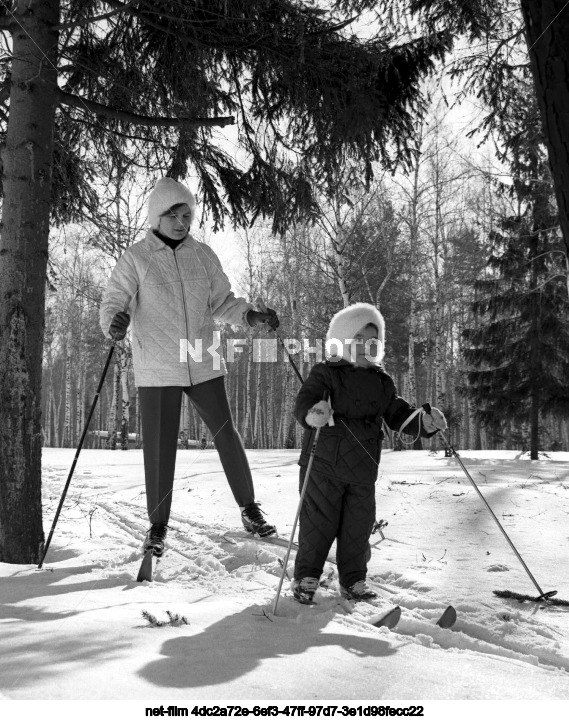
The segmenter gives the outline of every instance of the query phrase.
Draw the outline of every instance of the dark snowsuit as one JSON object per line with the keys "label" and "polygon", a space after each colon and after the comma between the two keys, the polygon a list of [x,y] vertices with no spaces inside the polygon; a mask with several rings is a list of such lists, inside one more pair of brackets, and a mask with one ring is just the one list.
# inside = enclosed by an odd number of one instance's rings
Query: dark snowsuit
{"label": "dark snowsuit", "polygon": [[[328,361],[316,364],[298,394],[295,409],[296,420],[305,428],[300,459],[300,489],[303,483],[316,430],[305,423],[306,413],[328,393],[334,413],[334,426],[324,426],[321,430],[300,515],[299,546],[295,564],[295,578],[320,577],[331,545],[337,539],[337,560],[340,583],[345,589],[366,578],[369,540],[375,519],[375,488],[381,451],[382,418],[391,429],[397,430],[416,409],[398,396],[392,378],[378,367],[359,368],[343,359],[334,362]],[[402,431],[415,436],[419,430],[418,415]],[[433,436],[421,427],[421,436]]]}

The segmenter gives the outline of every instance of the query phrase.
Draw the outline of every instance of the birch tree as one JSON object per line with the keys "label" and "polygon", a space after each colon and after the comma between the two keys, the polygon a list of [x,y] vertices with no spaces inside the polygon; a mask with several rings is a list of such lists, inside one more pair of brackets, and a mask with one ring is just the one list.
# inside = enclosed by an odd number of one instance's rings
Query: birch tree
{"label": "birch tree", "polygon": [[130,405],[128,377],[128,372],[132,355],[127,345],[127,348],[122,348],[119,357],[120,368],[119,369],[121,389],[120,435],[121,445],[121,450],[128,451],[129,445]]}

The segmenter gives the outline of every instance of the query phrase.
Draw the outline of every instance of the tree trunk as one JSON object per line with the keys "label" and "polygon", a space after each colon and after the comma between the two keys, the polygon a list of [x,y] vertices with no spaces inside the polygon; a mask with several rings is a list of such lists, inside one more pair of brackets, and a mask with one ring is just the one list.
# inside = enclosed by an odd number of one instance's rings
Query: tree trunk
{"label": "tree trunk", "polygon": [[529,347],[530,370],[529,377],[531,387],[530,394],[529,421],[530,447],[530,460],[538,460],[539,434],[539,413],[543,380],[540,338],[540,331],[542,323],[541,312],[542,298],[538,291],[540,281],[538,265],[539,256],[547,247],[547,230],[543,231],[543,218],[547,216],[547,205],[543,198],[538,198],[533,205],[533,230],[530,240],[530,269],[531,325]]}
{"label": "tree trunk", "polygon": [[253,444],[252,442],[253,448],[257,448],[261,447],[260,432],[261,395],[261,370],[262,362],[257,362],[256,379],[256,389],[255,406],[253,426]]}
{"label": "tree trunk", "polygon": [[79,320],[78,325],[80,336],[78,340],[78,360],[76,368],[75,411],[75,429],[73,446],[75,446],[81,436],[83,426],[84,406],[85,372],[86,354],[87,356],[83,335],[83,314],[81,308],[78,315]]}
{"label": "tree trunk", "polygon": [[241,433],[244,444],[247,444],[248,440],[251,436],[251,392],[252,384],[251,380],[252,370],[252,361],[253,357],[252,352],[252,333],[249,329],[248,334],[247,353],[246,387],[245,396],[245,414]]}
{"label": "tree trunk", "polygon": [[94,446],[96,449],[100,449],[102,446],[100,433],[103,429],[103,398],[101,397],[98,404],[98,420],[97,429],[98,433],[95,439]]}
{"label": "tree trunk", "polygon": [[52,400],[53,396],[51,387],[48,387],[47,391],[46,408],[46,418],[44,427],[45,439],[45,446],[50,448],[51,444],[51,428],[52,406]]}
{"label": "tree trunk", "polygon": [[80,434],[83,432],[84,427],[86,422],[86,413],[87,391],[87,377],[88,377],[86,364],[87,362],[86,352],[84,358],[84,365],[82,368],[82,372],[81,376],[82,380],[81,407],[81,415]]}
{"label": "tree trunk", "polygon": [[[530,0],[521,0],[521,7],[524,19],[526,36],[537,98],[547,143],[550,164],[554,180],[557,201],[566,250],[569,256],[569,85],[567,81],[569,74],[569,46],[566,41],[569,34],[569,14],[565,8],[566,0],[542,0],[538,2]],[[569,290],[569,275],[567,281]]]}
{"label": "tree trunk", "polygon": [[72,437],[73,433],[72,426],[71,399],[71,357],[72,335],[70,329],[67,334],[66,343],[65,370],[65,393],[64,414],[63,437],[63,447],[72,447]]}
{"label": "tree trunk", "polygon": [[55,109],[57,47],[59,0],[18,0],[14,13],[17,19],[14,25],[10,79],[10,111],[5,144],[2,151],[3,177],[2,237],[0,243],[0,427],[0,561],[11,563],[35,563],[39,561],[44,540],[42,522],[41,491],[41,370],[44,332],[44,309],[50,211]]}
{"label": "tree trunk", "polygon": [[287,366],[284,377],[283,400],[284,407],[282,415],[282,424],[281,428],[282,438],[282,448],[288,448],[289,431],[290,429],[292,414],[291,393],[290,389],[291,383],[291,379],[290,366]]}
{"label": "tree trunk", "polygon": [[[350,294],[346,285],[344,256],[343,251],[343,247],[341,241],[341,230],[338,229],[336,238],[334,243],[334,247],[336,270],[340,292],[342,297],[343,307],[345,308],[350,305]],[[339,339],[343,343],[344,339]]]}
{"label": "tree trunk", "polygon": [[462,429],[460,446],[465,449],[471,449],[471,444],[470,433],[471,425],[469,415],[469,407],[468,400],[465,396],[462,400]]}
{"label": "tree trunk", "polygon": [[[417,385],[416,368],[415,345],[417,337],[417,303],[416,294],[413,290],[410,294],[409,327],[408,350],[408,391],[407,400],[413,405],[417,405]],[[419,227],[418,216],[419,194],[419,159],[416,159],[413,177],[413,188],[410,203],[410,217],[409,221],[410,235],[410,278],[417,278],[418,272],[418,265],[417,261],[418,255]],[[422,450],[423,445],[420,437],[415,440],[413,450]]]}
{"label": "tree trunk", "polygon": [[120,356],[120,377],[122,392],[121,412],[120,433],[122,450],[128,450],[128,438],[130,422],[130,400],[128,384],[128,353],[126,349],[121,349]]}
{"label": "tree trunk", "polygon": [[433,369],[434,379],[434,397],[436,405],[440,408],[446,407],[445,396],[445,360],[443,331],[444,321],[444,306],[443,283],[440,271],[441,247],[444,241],[443,236],[443,223],[441,215],[441,184],[440,171],[437,147],[436,161],[434,169],[435,177],[434,183],[435,201],[435,223],[433,245],[434,297],[434,365]]}
{"label": "tree trunk", "polygon": [[292,448],[296,447],[296,428],[298,425],[294,416],[294,408],[298,390],[298,385],[297,378],[292,369],[289,370],[289,374],[288,395],[289,393],[288,405],[289,411],[287,425],[288,430],[287,433],[287,448]]}
{"label": "tree trunk", "polygon": [[46,419],[44,424],[45,436],[45,443],[46,447],[51,447],[52,443],[52,435],[51,431],[52,419],[53,397],[53,369],[52,346],[50,341],[47,351],[47,369],[48,385],[45,393],[46,399]]}
{"label": "tree trunk", "polygon": [[275,383],[276,367],[269,375],[267,396],[268,400],[266,416],[265,422],[267,430],[267,448],[271,449],[275,447],[274,438],[274,409],[276,400],[275,395]]}
{"label": "tree trunk", "polygon": [[54,405],[55,409],[54,422],[54,438],[56,447],[62,447],[63,442],[62,439],[61,426],[60,424],[61,420],[61,416],[62,392],[59,395],[59,400],[57,404],[55,404],[55,395],[54,398]]}
{"label": "tree trunk", "polygon": [[[258,447],[265,449],[267,448],[266,431],[265,412],[262,401],[258,400],[257,405],[258,405],[259,419],[259,443]],[[262,393],[262,398],[266,398],[266,393]]]}
{"label": "tree trunk", "polygon": [[120,361],[117,353],[114,365],[112,392],[112,399],[109,422],[108,433],[107,447],[112,450],[116,450],[117,432],[117,421],[120,386]]}

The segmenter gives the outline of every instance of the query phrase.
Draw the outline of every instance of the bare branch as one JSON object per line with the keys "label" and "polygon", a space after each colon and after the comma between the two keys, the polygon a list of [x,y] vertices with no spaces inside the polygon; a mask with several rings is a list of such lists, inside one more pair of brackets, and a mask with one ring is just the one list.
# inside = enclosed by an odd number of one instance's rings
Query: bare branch
{"label": "bare branch", "polygon": [[314,36],[328,34],[340,31],[344,28],[358,20],[361,16],[361,13],[359,13],[355,16],[347,19],[337,24],[321,30],[308,33],[306,33],[310,36]]}
{"label": "bare branch", "polygon": [[109,107],[94,101],[89,100],[57,89],[56,95],[58,103],[60,104],[74,107],[117,120],[121,120],[130,124],[150,126],[175,127],[225,126],[235,124],[234,116],[228,116],[209,118],[165,118],[145,116]]}

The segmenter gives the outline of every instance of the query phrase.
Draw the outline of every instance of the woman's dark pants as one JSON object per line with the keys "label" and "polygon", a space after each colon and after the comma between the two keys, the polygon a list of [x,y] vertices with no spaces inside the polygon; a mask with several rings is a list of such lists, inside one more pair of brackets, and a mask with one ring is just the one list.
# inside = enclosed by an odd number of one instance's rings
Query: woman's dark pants
{"label": "woman's dark pants", "polygon": [[225,389],[224,378],[219,377],[190,387],[175,386],[157,387],[138,387],[143,435],[143,446],[148,514],[151,523],[160,522],[167,524],[170,514],[182,397],[182,392],[187,395],[211,433],[226,476],[238,506],[244,506],[254,501],[254,490],[252,476],[242,442],[233,421]]}

